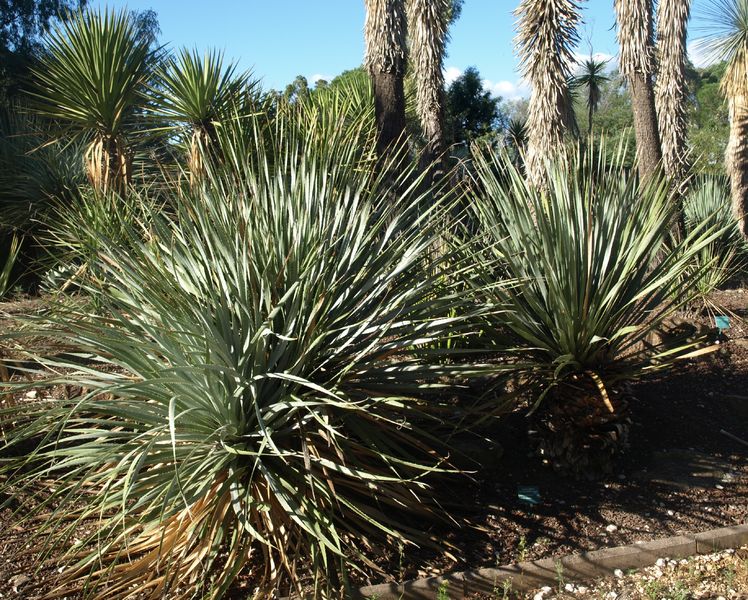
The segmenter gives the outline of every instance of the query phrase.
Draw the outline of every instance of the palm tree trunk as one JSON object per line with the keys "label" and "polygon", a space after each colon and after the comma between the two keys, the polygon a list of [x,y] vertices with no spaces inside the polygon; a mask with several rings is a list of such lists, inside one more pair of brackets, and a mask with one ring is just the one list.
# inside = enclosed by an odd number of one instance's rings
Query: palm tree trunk
{"label": "palm tree trunk", "polygon": [[657,171],[662,159],[662,153],[652,81],[654,57],[653,0],[615,0],[615,8],[617,24],[617,34],[620,50],[620,69],[628,84],[633,108],[639,172],[642,181],[650,179]]}
{"label": "palm tree trunk", "polygon": [[405,117],[404,77],[406,61],[406,21],[404,0],[366,0],[366,13],[365,32],[366,50],[365,63],[371,76],[375,99],[375,111],[377,127],[377,153],[382,158],[404,135],[406,122]]}
{"label": "palm tree trunk", "polygon": [[526,165],[528,177],[534,186],[543,188],[546,184],[546,162],[562,152],[565,133],[575,126],[569,90],[570,65],[574,62],[573,49],[578,39],[577,25],[581,19],[579,5],[573,0],[522,0],[515,13],[518,19],[516,43],[519,53],[521,71],[532,87],[528,111]]}
{"label": "palm tree trunk", "polygon": [[668,177],[678,186],[684,182],[690,168],[687,150],[687,112],[686,103],[688,92],[686,81],[686,51],[687,26],[690,15],[690,0],[660,0],[658,8],[658,36],[659,65],[656,89],[656,101],[663,156],[663,167]]}
{"label": "palm tree trunk", "polygon": [[740,230],[744,237],[748,238],[748,96],[742,95],[736,95],[730,99],[730,118],[731,124],[729,141],[726,154],[726,165],[731,184],[732,208]]}
{"label": "palm tree trunk", "polygon": [[661,143],[658,126],[654,94],[651,77],[642,73],[635,73],[629,79],[629,89],[631,97],[634,119],[639,174],[642,181],[647,181],[657,172],[662,159]]}
{"label": "palm tree trunk", "polygon": [[409,20],[408,27],[411,39],[411,60],[415,72],[417,92],[417,108],[426,143],[426,147],[422,157],[422,166],[430,168],[432,178],[441,169],[436,161],[441,158],[445,150],[444,111],[444,86],[443,61],[452,4],[451,0],[409,0]]}

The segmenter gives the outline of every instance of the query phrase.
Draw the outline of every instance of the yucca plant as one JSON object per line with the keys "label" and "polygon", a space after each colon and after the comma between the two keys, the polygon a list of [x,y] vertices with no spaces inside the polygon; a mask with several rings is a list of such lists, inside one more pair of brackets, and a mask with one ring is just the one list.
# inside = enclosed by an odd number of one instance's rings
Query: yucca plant
{"label": "yucca plant", "polygon": [[150,40],[139,34],[137,25],[128,11],[97,11],[89,9],[78,13],[59,23],[45,35],[43,54],[33,72],[35,83],[32,93],[36,110],[41,114],[59,123],[64,128],[59,136],[84,140],[87,145],[84,156],[84,165],[92,185],[102,190],[120,188],[131,179],[132,135],[138,128],[136,124],[144,103],[143,93],[157,55],[150,49]]}
{"label": "yucca plant", "polygon": [[182,49],[167,60],[158,70],[154,90],[156,98],[155,109],[159,118],[171,123],[173,128],[186,135],[188,167],[193,183],[203,170],[201,158],[205,149],[215,149],[217,142],[216,128],[222,121],[233,117],[244,98],[257,85],[251,81],[249,72],[237,72],[236,63],[224,64],[222,52],[209,51],[201,55],[197,50]]}
{"label": "yucca plant", "polygon": [[[622,383],[666,366],[695,349],[701,340],[675,341],[673,335],[657,337],[656,332],[667,324],[668,317],[691,296],[690,281],[684,277],[696,255],[715,237],[711,229],[696,228],[674,252],[663,254],[674,210],[666,182],[655,180],[643,188],[624,166],[623,150],[608,164],[605,149],[589,148],[546,167],[549,186],[544,192],[529,184],[507,157],[476,155],[476,194],[470,201],[477,223],[481,256],[467,280],[475,290],[477,300],[501,310],[483,326],[486,348],[510,349],[517,372],[516,387],[524,389],[535,417],[534,428],[541,453],[558,467],[579,474],[597,473],[608,468],[626,433],[626,407],[620,393]],[[515,287],[494,289],[491,284],[506,276],[520,281]]]}
{"label": "yucca plant", "polygon": [[[97,268],[105,285],[87,290],[100,298],[101,310],[92,315],[72,306],[52,320],[51,327],[93,361],[86,367],[65,363],[73,371],[61,379],[91,390],[79,398],[21,405],[2,417],[15,423],[4,456],[29,444],[36,448],[29,455],[1,461],[2,490],[31,498],[26,519],[50,510],[39,533],[65,553],[64,590],[80,589],[86,597],[220,598],[243,569],[248,573],[252,597],[268,598],[277,590],[325,597],[345,586],[350,566],[376,568],[365,556],[370,545],[421,539],[414,517],[434,518],[426,476],[441,466],[438,443],[422,428],[435,401],[425,396],[468,367],[444,366],[441,351],[415,351],[466,326],[467,311],[452,312],[462,301],[440,285],[439,270],[423,268],[438,231],[440,204],[423,211],[418,182],[408,165],[399,164],[404,182],[393,182],[396,198],[360,159],[359,136],[333,137],[334,147],[320,152],[319,133],[310,141],[295,135],[256,137],[257,145],[244,164],[231,152],[233,170],[209,168],[200,184],[183,189],[172,216],[159,211],[145,228],[131,222],[129,244],[99,236]],[[82,523],[96,531],[71,549],[69,541]]]}
{"label": "yucca plant", "polygon": [[692,191],[684,199],[684,220],[687,231],[692,231],[705,224],[719,229],[721,233],[695,255],[692,269],[696,274],[688,273],[687,276],[697,294],[696,301],[710,313],[718,309],[711,297],[714,292],[736,276],[746,264],[748,257],[748,245],[740,233],[737,222],[731,212],[729,186],[717,177],[707,177],[698,185],[694,183]]}

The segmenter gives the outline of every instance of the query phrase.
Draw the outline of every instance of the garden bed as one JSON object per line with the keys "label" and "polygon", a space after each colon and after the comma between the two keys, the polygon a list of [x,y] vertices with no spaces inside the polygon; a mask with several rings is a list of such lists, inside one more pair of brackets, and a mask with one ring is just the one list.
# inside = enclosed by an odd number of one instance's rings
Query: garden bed
{"label": "garden bed", "polygon": [[[363,585],[389,580],[400,581],[469,568],[493,567],[517,561],[540,559],[748,522],[748,448],[738,440],[748,440],[748,327],[734,317],[718,352],[682,363],[673,371],[653,376],[633,386],[632,423],[628,448],[610,477],[597,481],[574,481],[555,472],[530,455],[524,410],[507,415],[490,431],[483,431],[501,443],[503,450],[473,474],[473,481],[456,481],[446,495],[452,502],[446,507],[461,527],[434,525],[431,532],[446,552],[408,549],[378,558],[388,577],[358,582]],[[55,567],[34,573],[27,531],[9,525],[7,511],[0,515],[0,594],[4,597],[34,598],[54,582]],[[743,288],[719,293],[716,300],[737,315],[745,316],[748,294]],[[246,597],[246,591],[238,590],[236,597]]]}

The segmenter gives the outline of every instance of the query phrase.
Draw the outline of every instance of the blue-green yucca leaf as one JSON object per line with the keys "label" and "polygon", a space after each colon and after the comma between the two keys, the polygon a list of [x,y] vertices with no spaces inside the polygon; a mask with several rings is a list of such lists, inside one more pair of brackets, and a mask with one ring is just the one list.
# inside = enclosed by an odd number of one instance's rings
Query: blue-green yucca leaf
{"label": "blue-green yucca leaf", "polygon": [[22,406],[1,417],[16,422],[8,447],[38,444],[32,454],[2,464],[2,476],[13,491],[50,497],[38,512],[52,510],[43,532],[60,541],[82,523],[94,523],[97,532],[67,554],[77,561],[66,573],[71,586],[88,576],[87,593],[96,597],[123,598],[139,589],[151,597],[221,596],[242,568],[248,567],[259,598],[281,585],[285,591],[313,581],[320,596],[345,583],[348,566],[368,564],[360,548],[384,539],[417,540],[424,534],[398,517],[405,511],[433,518],[427,476],[445,468],[424,423],[431,419],[429,391],[446,379],[480,371],[482,367],[446,363],[443,352],[417,352],[418,347],[470,331],[473,310],[445,282],[439,263],[428,267],[450,210],[446,202],[425,204],[420,181],[404,161],[387,171],[402,174],[396,188],[369,169],[369,154],[361,150],[359,129],[300,128],[289,123],[275,133],[255,135],[252,150],[243,156],[227,136],[222,142],[229,160],[210,166],[199,184],[177,190],[173,213],[158,213],[98,239],[95,277],[81,285],[98,299],[99,312],[90,314],[70,305],[53,320],[51,329],[98,360],[91,368],[60,361],[73,371],[61,379],[90,389],[82,398]]}
{"label": "blue-green yucca leaf", "polygon": [[[698,341],[686,342],[674,349],[659,342],[649,343],[653,333],[694,293],[685,275],[694,256],[719,234],[719,227],[699,227],[675,248],[668,248],[668,233],[676,208],[669,198],[667,184],[659,179],[640,187],[634,174],[624,168],[622,159],[606,161],[604,151],[587,150],[548,167],[548,189],[534,189],[505,156],[477,156],[476,161],[476,194],[471,204],[478,225],[481,257],[468,279],[480,300],[502,309],[487,322],[483,340],[501,349],[513,347],[522,379],[536,399],[544,398],[549,389],[577,377],[589,378],[592,389],[600,389],[602,401],[608,402],[605,387],[622,379],[633,378],[650,369],[662,368],[694,349]],[[490,284],[506,275],[519,283],[494,291]]]}

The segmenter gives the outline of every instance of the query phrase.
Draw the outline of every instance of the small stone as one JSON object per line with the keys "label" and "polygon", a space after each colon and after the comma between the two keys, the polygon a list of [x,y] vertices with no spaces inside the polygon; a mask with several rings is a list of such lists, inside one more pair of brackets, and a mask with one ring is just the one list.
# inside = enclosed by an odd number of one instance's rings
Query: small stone
{"label": "small stone", "polygon": [[25,397],[29,399],[35,399],[37,396],[37,391],[35,390],[31,390],[27,392],[26,391]]}
{"label": "small stone", "polygon": [[655,565],[660,568],[666,565],[666,560],[662,558],[661,558],[656,561]]}
{"label": "small stone", "polygon": [[668,516],[673,516],[674,514],[675,513],[671,510],[668,510],[667,512]]}
{"label": "small stone", "polygon": [[565,591],[569,592],[573,592],[575,591],[575,587],[573,584],[569,583],[566,583],[564,587]]}
{"label": "small stone", "polygon": [[606,526],[606,531],[610,533],[612,533],[618,530],[618,528],[617,526],[613,524],[610,524]]}
{"label": "small stone", "polygon": [[715,488],[719,490],[724,490],[724,486],[720,485],[721,484],[717,484],[716,483]]}
{"label": "small stone", "polygon": [[614,576],[619,579],[624,577],[624,574],[622,570],[620,569],[615,569],[614,572]]}
{"label": "small stone", "polygon": [[13,592],[18,593],[19,589],[26,584],[31,581],[31,578],[24,574],[20,574],[11,578],[8,582],[11,585]]}
{"label": "small stone", "polygon": [[615,600],[619,597],[618,596],[617,592],[613,591],[610,591],[606,596],[606,600]]}
{"label": "small stone", "polygon": [[545,594],[552,592],[552,588],[549,586],[545,586],[541,588],[541,592]]}

